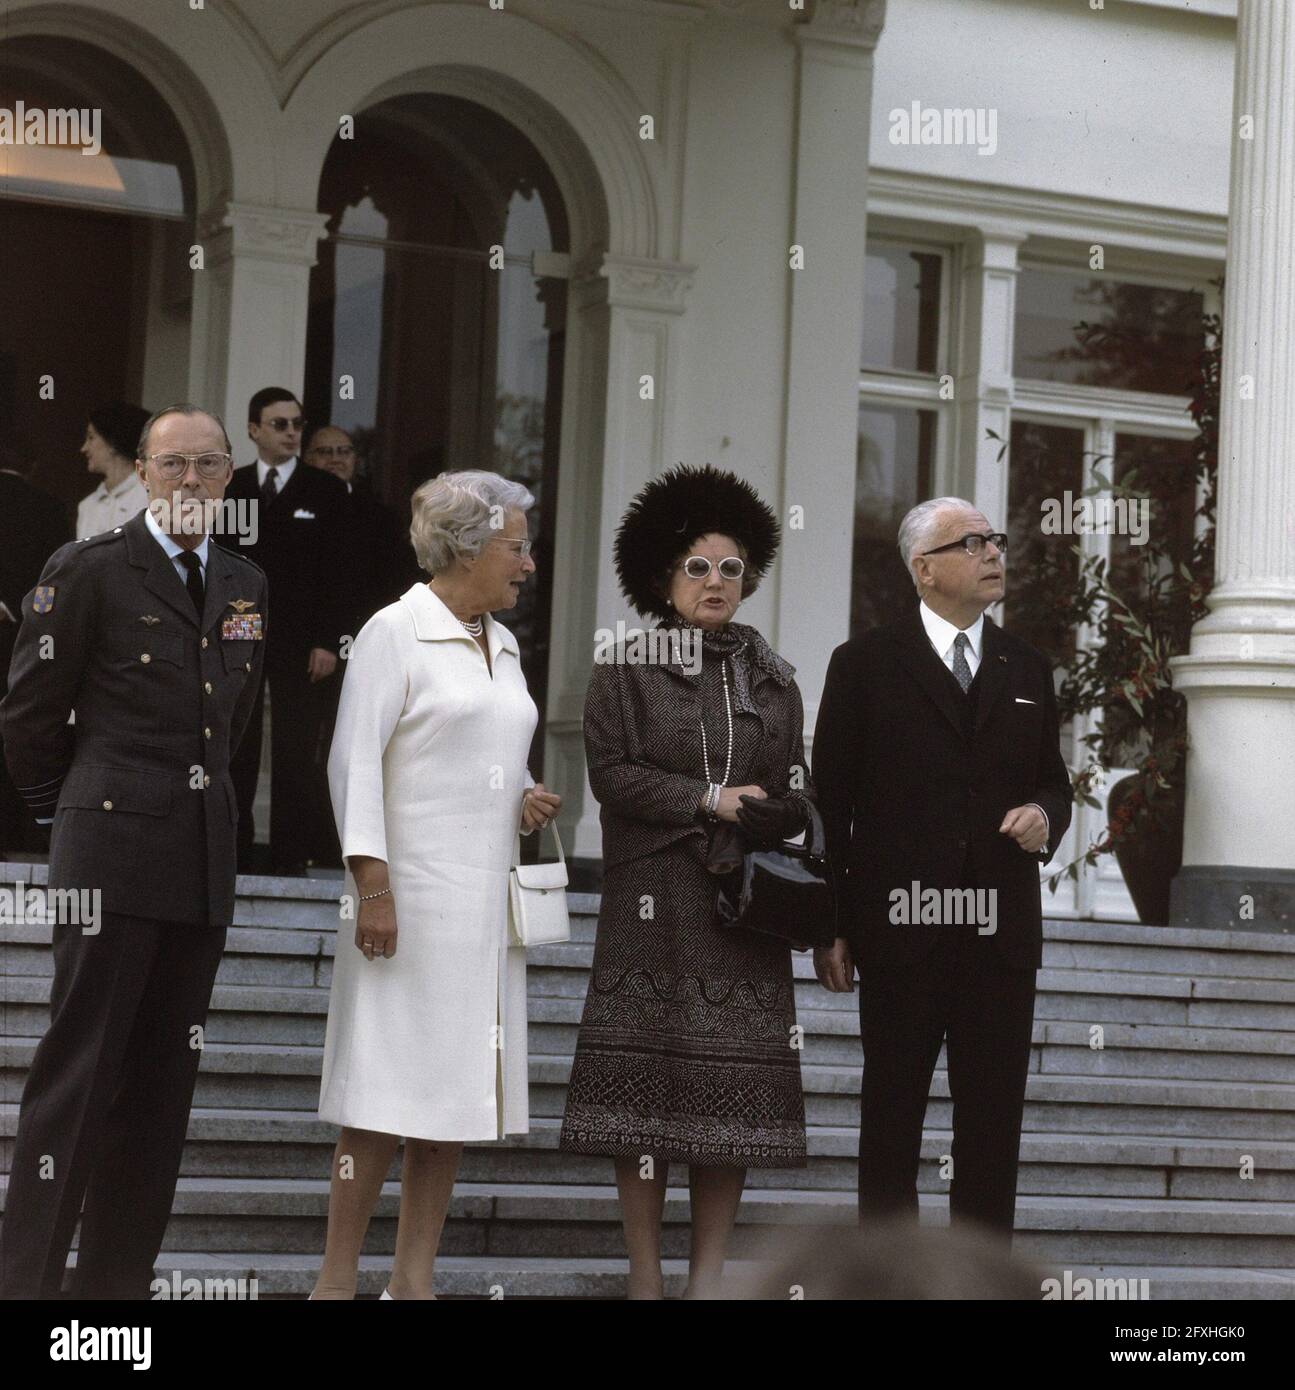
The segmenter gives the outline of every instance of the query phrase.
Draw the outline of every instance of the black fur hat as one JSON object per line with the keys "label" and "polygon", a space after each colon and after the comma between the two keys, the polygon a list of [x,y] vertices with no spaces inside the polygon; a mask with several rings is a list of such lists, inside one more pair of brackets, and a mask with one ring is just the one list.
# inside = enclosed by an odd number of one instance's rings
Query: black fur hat
{"label": "black fur hat", "polygon": [[699,537],[713,532],[733,537],[744,549],[746,566],[742,584],[743,599],[753,593],[777,554],[781,531],[775,515],[750,484],[733,474],[710,466],[694,467],[681,464],[650,481],[631,503],[622,520],[614,542],[614,560],[623,594],[640,614],[666,620],[675,616],[667,596],[670,567]]}

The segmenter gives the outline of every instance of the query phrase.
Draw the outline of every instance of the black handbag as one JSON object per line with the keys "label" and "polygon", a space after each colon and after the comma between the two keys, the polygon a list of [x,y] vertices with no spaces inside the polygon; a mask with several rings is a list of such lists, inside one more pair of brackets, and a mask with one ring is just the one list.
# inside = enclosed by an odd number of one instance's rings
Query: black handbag
{"label": "black handbag", "polygon": [[718,924],[727,929],[747,929],[785,941],[798,952],[818,946],[832,946],[836,937],[835,899],[827,860],[823,827],[817,808],[809,804],[809,824],[802,844],[784,842],[778,849],[746,851],[741,867],[721,878],[717,899]]}

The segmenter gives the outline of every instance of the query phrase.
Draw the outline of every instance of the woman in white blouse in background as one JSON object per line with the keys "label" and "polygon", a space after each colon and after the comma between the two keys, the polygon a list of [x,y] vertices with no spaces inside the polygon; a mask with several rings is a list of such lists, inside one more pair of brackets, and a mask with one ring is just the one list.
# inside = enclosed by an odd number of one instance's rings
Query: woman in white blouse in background
{"label": "woman in white blouse in background", "polygon": [[526,760],[538,713],[525,685],[516,638],[489,615],[514,606],[521,585],[534,570],[525,514],[535,499],[525,488],[486,471],[441,474],[414,493],[411,537],[420,565],[433,576],[372,617],[359,633],[348,660],[329,764],[330,788],[347,873],[326,1030],[319,1115],[343,1127],[334,1155],[325,1257],[312,1299],[353,1299],[363,1238],[401,1135],[405,1139],[396,1253],[385,1298],[432,1299],[434,1262],[463,1143],[496,1139],[528,1129],[525,953],[507,943],[507,882],[516,833],[543,825],[556,814],[561,798],[530,782]]}

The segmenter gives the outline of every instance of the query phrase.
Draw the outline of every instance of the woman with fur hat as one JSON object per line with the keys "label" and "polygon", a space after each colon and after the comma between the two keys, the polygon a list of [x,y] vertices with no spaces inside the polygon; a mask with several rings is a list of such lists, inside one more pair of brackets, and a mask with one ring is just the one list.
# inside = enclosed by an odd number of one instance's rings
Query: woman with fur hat
{"label": "woman with fur hat", "polygon": [[659,619],[669,641],[648,644],[660,658],[636,663],[625,643],[594,667],[586,697],[584,731],[590,785],[602,811],[604,880],[592,971],[574,1058],[560,1142],[565,1151],[613,1157],[630,1260],[629,1297],[661,1298],[660,1222],[670,1164],[688,1164],[692,1222],[688,1298],[716,1292],[748,1167],[804,1167],[806,1152],[790,950],[785,942],[717,924],[718,879],[749,848],[770,848],[804,829],[808,813],[801,696],[790,667],[755,629],[732,619],[772,564],[779,543],[779,523],[751,486],[728,471],[680,466],[650,482],[630,505],[616,537],[615,559],[622,590],[639,613]]}

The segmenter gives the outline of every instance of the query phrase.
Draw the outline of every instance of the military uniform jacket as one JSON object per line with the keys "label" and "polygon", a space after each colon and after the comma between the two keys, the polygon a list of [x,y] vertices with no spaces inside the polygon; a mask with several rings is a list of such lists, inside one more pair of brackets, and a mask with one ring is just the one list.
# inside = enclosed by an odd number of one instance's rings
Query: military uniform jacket
{"label": "military uniform jacket", "polygon": [[236,805],[228,764],[246,726],[262,671],[267,607],[267,579],[255,562],[210,543],[201,621],[171,559],[150,534],[142,513],[112,532],[63,546],[49,559],[36,587],[24,598],[8,693],[0,708],[0,733],[12,779],[39,821],[53,817],[49,885],[56,888],[101,890],[103,912],[194,924],[229,924],[234,904]]}

